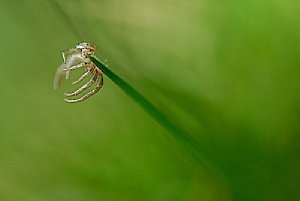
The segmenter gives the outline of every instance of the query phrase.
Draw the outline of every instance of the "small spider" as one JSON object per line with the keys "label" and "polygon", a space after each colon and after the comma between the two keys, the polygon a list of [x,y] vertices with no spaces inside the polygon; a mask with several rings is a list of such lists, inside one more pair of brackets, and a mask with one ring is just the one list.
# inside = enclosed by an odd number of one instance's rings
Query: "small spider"
{"label": "small spider", "polygon": [[54,82],[54,89],[57,90],[63,78],[68,79],[70,75],[70,71],[73,70],[84,67],[85,71],[77,80],[72,83],[73,85],[78,83],[88,76],[92,75],[91,79],[85,84],[73,92],[64,94],[68,97],[77,96],[92,85],[93,83],[98,82],[95,88],[83,95],[78,98],[73,99],[69,99],[65,98],[64,100],[67,102],[72,103],[80,102],[85,100],[100,90],[103,85],[103,72],[86,56],[89,55],[95,56],[96,46],[89,43],[84,42],[80,43],[73,48],[66,50],[62,52],[63,62],[58,68],[55,75]]}

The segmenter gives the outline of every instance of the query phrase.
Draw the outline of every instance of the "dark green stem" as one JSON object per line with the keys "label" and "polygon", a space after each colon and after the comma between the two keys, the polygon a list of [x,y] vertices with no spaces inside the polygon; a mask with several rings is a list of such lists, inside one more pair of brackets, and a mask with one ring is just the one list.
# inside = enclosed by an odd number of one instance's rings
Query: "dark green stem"
{"label": "dark green stem", "polygon": [[119,87],[128,95],[132,98],[158,123],[167,130],[180,141],[197,160],[203,165],[212,170],[212,169],[216,170],[216,166],[212,166],[211,163],[206,160],[203,156],[203,150],[200,143],[194,138],[178,127],[160,111],[151,103],[134,88],[116,74],[110,70],[107,66],[98,59],[94,57],[89,56],[92,62],[100,68],[104,73],[107,76]]}

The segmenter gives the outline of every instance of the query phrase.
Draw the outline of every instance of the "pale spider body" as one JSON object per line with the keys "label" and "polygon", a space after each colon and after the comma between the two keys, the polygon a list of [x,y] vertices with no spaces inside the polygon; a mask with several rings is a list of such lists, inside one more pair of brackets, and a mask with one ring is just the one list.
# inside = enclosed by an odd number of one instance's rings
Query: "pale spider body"
{"label": "pale spider body", "polygon": [[80,102],[85,100],[91,96],[99,91],[103,85],[103,72],[91,61],[87,55],[95,56],[96,46],[89,43],[84,42],[77,45],[73,48],[66,50],[62,52],[63,62],[58,68],[55,75],[54,82],[54,89],[57,90],[63,78],[69,79],[70,73],[73,70],[81,68],[84,68],[85,72],[75,81],[71,84],[76,84],[82,81],[90,75],[92,76],[89,81],[73,92],[64,94],[68,97],[72,97],[76,96],[80,94],[88,88],[92,86],[96,82],[95,88],[77,98],[73,99],[67,99],[69,98],[63,99],[67,102],[72,103]]}

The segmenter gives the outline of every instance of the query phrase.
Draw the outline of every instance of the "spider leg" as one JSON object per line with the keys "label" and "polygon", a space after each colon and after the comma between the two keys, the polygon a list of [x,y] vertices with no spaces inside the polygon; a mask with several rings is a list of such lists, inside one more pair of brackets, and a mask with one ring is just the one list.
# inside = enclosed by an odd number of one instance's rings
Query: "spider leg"
{"label": "spider leg", "polygon": [[86,63],[79,63],[81,64],[74,65],[70,67],[65,69],[66,71],[68,70],[70,70],[68,71],[73,70],[86,66]]}
{"label": "spider leg", "polygon": [[86,71],[84,74],[79,77],[76,81],[72,82],[72,85],[76,84],[80,82],[86,77],[90,74],[90,71]]}
{"label": "spider leg", "polygon": [[71,53],[75,51],[75,49],[74,48],[70,48],[72,49],[64,50],[62,53],[62,55],[64,64],[66,64],[66,55]]}
{"label": "spider leg", "polygon": [[66,79],[69,79],[70,75],[69,77],[70,73],[70,71],[76,69],[86,66],[86,63],[81,63],[70,67],[66,66],[67,67],[63,70],[66,72]]}
{"label": "spider leg", "polygon": [[99,75],[96,73],[89,81],[78,89],[71,93],[65,93],[66,96],[75,96],[77,95],[92,85],[97,79]]}
{"label": "spider leg", "polygon": [[96,93],[102,88],[103,84],[103,79],[102,72],[97,72],[97,74],[96,74],[99,81],[99,82],[94,89],[90,91],[84,95],[80,97],[77,99],[64,99],[66,102],[73,103],[81,102],[85,100],[91,96]]}
{"label": "spider leg", "polygon": [[68,69],[73,70],[74,70],[79,68],[87,66],[86,65],[86,63],[80,63],[80,64],[72,66]]}

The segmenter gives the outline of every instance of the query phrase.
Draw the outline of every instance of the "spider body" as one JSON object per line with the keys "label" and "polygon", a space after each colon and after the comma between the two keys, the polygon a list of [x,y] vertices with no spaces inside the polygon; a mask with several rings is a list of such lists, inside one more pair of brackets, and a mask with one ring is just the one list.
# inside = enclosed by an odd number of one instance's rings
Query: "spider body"
{"label": "spider body", "polygon": [[63,62],[57,70],[54,80],[54,89],[58,89],[59,86],[63,78],[68,79],[71,71],[80,68],[84,68],[84,73],[76,80],[72,83],[73,85],[82,82],[87,76],[91,75],[90,80],[73,92],[64,94],[68,97],[72,97],[76,96],[80,94],[95,83],[97,83],[95,88],[77,98],[71,99],[66,98],[64,99],[66,102],[73,103],[80,102],[85,100],[91,96],[99,91],[103,85],[103,72],[91,61],[87,55],[95,56],[96,46],[89,43],[84,42],[80,43],[73,48],[66,50],[62,52]]}

